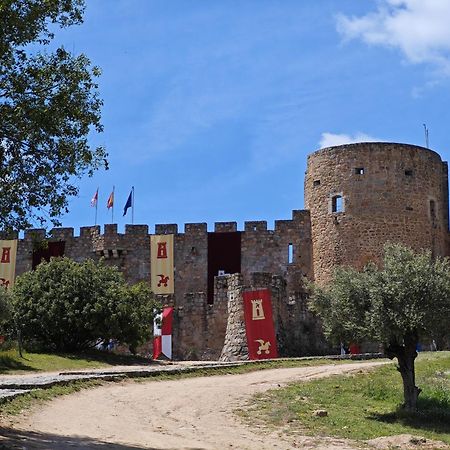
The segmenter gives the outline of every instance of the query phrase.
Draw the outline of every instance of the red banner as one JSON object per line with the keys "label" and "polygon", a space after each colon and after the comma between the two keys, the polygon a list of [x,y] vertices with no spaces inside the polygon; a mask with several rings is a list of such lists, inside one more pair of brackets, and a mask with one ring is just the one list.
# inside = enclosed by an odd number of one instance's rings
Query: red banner
{"label": "red banner", "polygon": [[164,307],[163,310],[162,322],[161,329],[162,330],[161,334],[164,335],[171,335],[172,333],[173,311],[174,307]]}
{"label": "red banner", "polygon": [[271,295],[268,289],[263,290],[249,291],[243,293],[245,324],[246,322],[246,332],[249,354],[250,359],[269,359],[278,357],[276,339],[272,315]]}
{"label": "red banner", "polygon": [[161,355],[162,351],[162,337],[160,336],[154,336],[153,341],[153,359],[156,360]]}
{"label": "red banner", "polygon": [[172,358],[172,334],[173,312],[174,307],[164,307],[161,313],[155,315],[154,324],[153,354],[153,359],[158,359],[162,355],[163,355],[170,359]]}

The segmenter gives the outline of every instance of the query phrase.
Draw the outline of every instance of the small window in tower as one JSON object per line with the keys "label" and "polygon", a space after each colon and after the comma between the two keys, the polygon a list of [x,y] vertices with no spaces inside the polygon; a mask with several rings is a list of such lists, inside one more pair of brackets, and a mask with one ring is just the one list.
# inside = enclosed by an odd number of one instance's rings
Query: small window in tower
{"label": "small window in tower", "polygon": [[413,171],[414,170],[408,169],[406,170],[405,171],[405,176],[412,177],[413,175]]}
{"label": "small window in tower", "polygon": [[363,175],[364,173],[364,168],[358,167],[360,168],[355,168],[355,174],[358,175]]}
{"label": "small window in tower", "polygon": [[315,186],[319,186],[320,184],[320,180],[314,180],[313,185]]}
{"label": "small window in tower", "polygon": [[288,247],[288,264],[292,264],[293,262],[294,251],[293,250],[293,245],[291,242]]}
{"label": "small window in tower", "polygon": [[430,208],[430,217],[433,223],[436,221],[436,205],[434,200],[430,200],[429,206]]}
{"label": "small window in tower", "polygon": [[335,213],[342,212],[343,210],[343,199],[341,195],[336,195],[332,197],[332,212]]}

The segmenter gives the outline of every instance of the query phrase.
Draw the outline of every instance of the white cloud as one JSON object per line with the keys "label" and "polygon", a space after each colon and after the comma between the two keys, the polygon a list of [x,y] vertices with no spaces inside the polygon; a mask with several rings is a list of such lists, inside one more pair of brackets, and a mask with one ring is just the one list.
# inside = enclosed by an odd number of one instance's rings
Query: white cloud
{"label": "white cloud", "polygon": [[412,63],[430,63],[446,75],[450,75],[450,0],[380,0],[377,11],[360,17],[340,15],[337,18],[337,30],[347,39],[362,39],[366,44],[379,45],[400,49],[408,61]]}
{"label": "white cloud", "polygon": [[330,147],[335,146],[353,143],[360,142],[379,142],[380,140],[373,137],[364,133],[357,133],[353,136],[345,134],[336,134],[325,132],[321,134],[321,139],[319,143],[320,148]]}

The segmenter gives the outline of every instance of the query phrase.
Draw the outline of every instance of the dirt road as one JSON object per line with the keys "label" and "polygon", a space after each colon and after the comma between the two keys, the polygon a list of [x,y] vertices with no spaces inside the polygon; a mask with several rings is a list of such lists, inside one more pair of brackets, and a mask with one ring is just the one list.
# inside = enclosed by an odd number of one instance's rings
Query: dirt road
{"label": "dirt road", "polygon": [[244,403],[252,394],[266,390],[294,380],[305,380],[367,369],[383,363],[378,361],[346,364],[258,371],[242,375],[216,376],[165,381],[125,382],[83,391],[73,395],[58,398],[35,411],[17,420],[10,429],[2,427],[0,434],[6,436],[6,440],[0,440],[0,449],[2,442],[10,445],[17,442],[17,448],[64,449],[73,448],[96,449],[102,448],[121,449],[145,448],[150,449],[184,449],[188,450],[213,449],[246,449],[250,450],[304,448],[324,449],[333,448],[345,449],[356,448],[350,441],[301,437],[282,438],[276,433],[245,425],[231,412]]}

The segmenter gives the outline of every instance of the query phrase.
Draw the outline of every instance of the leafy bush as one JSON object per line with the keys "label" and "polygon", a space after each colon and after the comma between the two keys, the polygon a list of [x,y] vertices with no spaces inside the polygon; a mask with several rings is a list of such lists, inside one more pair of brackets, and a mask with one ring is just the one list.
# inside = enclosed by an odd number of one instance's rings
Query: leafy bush
{"label": "leafy bush", "polygon": [[45,349],[68,352],[85,349],[93,346],[100,340],[114,339],[133,348],[151,337],[155,302],[148,286],[143,283],[132,286],[126,284],[122,275],[116,267],[108,267],[103,262],[97,263],[91,260],[77,263],[67,258],[58,258],[39,265],[35,271],[26,273],[17,278],[13,293],[13,310],[14,320],[21,331],[23,340],[38,344]]}
{"label": "leafy bush", "polygon": [[10,321],[11,317],[11,313],[10,294],[6,289],[0,288],[0,335],[6,335],[8,330],[8,325]]}

